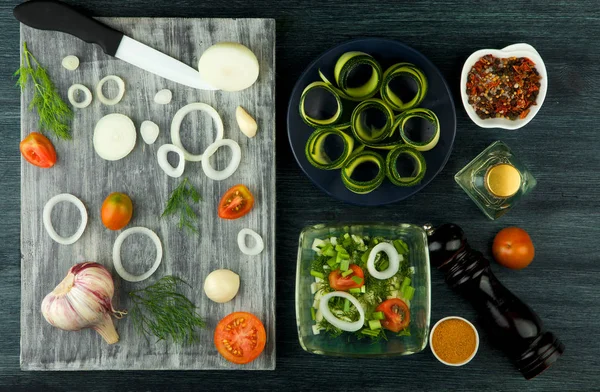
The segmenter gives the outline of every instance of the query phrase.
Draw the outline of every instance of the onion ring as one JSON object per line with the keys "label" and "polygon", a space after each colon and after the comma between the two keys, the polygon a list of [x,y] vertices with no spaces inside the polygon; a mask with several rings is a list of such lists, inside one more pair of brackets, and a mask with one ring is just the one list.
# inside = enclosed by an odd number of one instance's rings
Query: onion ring
{"label": "onion ring", "polygon": [[[202,168],[207,177],[213,180],[221,181],[233,175],[239,166],[241,159],[241,149],[238,143],[230,139],[222,139],[216,141],[207,147],[202,157]],[[226,146],[230,148],[232,152],[231,160],[227,167],[223,170],[218,171],[212,167],[209,160],[212,155],[222,146]]]}
{"label": "onion ring", "polygon": [[196,103],[191,103],[178,110],[174,116],[171,125],[171,135],[172,143],[178,147],[183,151],[186,160],[196,162],[200,162],[206,151],[202,154],[192,154],[185,149],[181,141],[180,132],[181,123],[186,115],[193,111],[203,111],[210,115],[216,124],[217,132],[215,139],[215,142],[224,138],[224,128],[222,120],[217,111],[211,106],[207,104],[198,102]]}
{"label": "onion ring", "polygon": [[[140,282],[150,277],[158,268],[161,263],[163,250],[160,240],[156,233],[149,229],[144,227],[134,227],[126,230],[119,234],[114,244],[113,251],[113,263],[115,270],[122,279],[131,282]],[[136,276],[126,271],[122,264],[121,257],[121,247],[125,239],[133,234],[145,234],[153,241],[156,247],[156,259],[152,267],[148,271],[141,275]]]}
{"label": "onion ring", "polygon": [[[90,90],[85,86],[81,84],[74,84],[68,88],[68,99],[72,106],[80,109],[85,108],[91,104],[92,100],[92,94]],[[86,96],[84,100],[80,102],[77,102],[74,95],[76,91],[82,91]]]}
{"label": "onion ring", "polygon": [[[400,256],[395,248],[391,243],[383,242],[378,244],[373,248],[369,254],[367,263],[367,267],[370,275],[377,279],[382,280],[388,279],[395,275],[398,272],[400,264]],[[378,271],[375,267],[375,258],[379,252],[383,252],[387,254],[389,259],[389,265],[387,269],[383,271]]]}
{"label": "onion ring", "polygon": [[[356,298],[348,293],[340,291],[336,291],[323,295],[320,300],[319,308],[324,318],[332,325],[344,331],[353,332],[360,330],[364,326],[365,316],[364,310]],[[357,309],[359,313],[359,320],[352,322],[345,321],[338,318],[332,313],[329,307],[329,300],[333,297],[340,297],[349,300]]]}
{"label": "onion ring", "polygon": [[[87,225],[88,217],[86,209],[81,200],[71,194],[63,193],[53,197],[45,204],[43,211],[43,224],[50,237],[59,244],[68,245],[75,243],[82,235]],[[75,234],[67,238],[60,236],[55,230],[51,221],[51,214],[54,206],[61,202],[69,202],[75,205],[79,210],[81,217],[81,223]]]}
{"label": "onion ring", "polygon": [[[96,87],[96,94],[99,100],[105,105],[111,106],[115,105],[121,101],[124,95],[125,91],[125,84],[122,78],[115,75],[108,75],[99,82]],[[109,99],[105,97],[102,91],[103,86],[109,80],[116,81],[119,91],[116,97]]]}
{"label": "onion ring", "polygon": [[[174,178],[178,178],[182,176],[185,168],[185,163],[184,152],[178,147],[172,144],[164,144],[157,150],[157,157],[158,163],[161,169],[169,176]],[[174,152],[178,154],[179,158],[179,162],[176,168],[172,167],[167,158],[167,154],[170,152]]]}
{"label": "onion ring", "polygon": [[[259,234],[252,230],[248,228],[243,228],[238,234],[237,241],[241,252],[247,255],[253,256],[261,253],[264,249],[264,242],[262,238]],[[245,241],[247,236],[251,236],[255,240],[256,244],[251,248],[247,246]]]}

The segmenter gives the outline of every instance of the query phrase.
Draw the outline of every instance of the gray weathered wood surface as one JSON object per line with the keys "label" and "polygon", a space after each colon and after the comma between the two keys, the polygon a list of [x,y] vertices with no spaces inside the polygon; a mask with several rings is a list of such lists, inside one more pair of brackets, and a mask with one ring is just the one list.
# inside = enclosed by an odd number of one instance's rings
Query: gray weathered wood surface
{"label": "gray weathered wood surface", "polygon": [[[275,211],[275,23],[269,19],[102,18],[104,22],[149,45],[194,67],[204,49],[219,41],[241,42],[253,50],[259,60],[261,69],[259,80],[254,86],[240,93],[198,91],[160,78],[105,54],[98,48],[65,34],[39,31],[21,26],[21,38],[49,72],[59,91],[65,93],[71,84],[82,83],[93,91],[98,81],[108,74],[120,75],[125,81],[127,90],[121,103],[111,107],[102,105],[96,97],[89,108],[74,110],[73,141],[54,141],[60,162],[50,170],[42,170],[24,162],[21,167],[21,250],[22,254],[21,343],[21,368],[27,370],[184,369],[229,369],[241,367],[227,362],[215,350],[212,335],[216,323],[228,313],[244,310],[254,313],[263,321],[267,331],[268,341],[263,355],[242,369],[275,369],[275,257],[274,253]],[[201,343],[187,346],[166,342],[150,343],[135,332],[130,318],[115,321],[121,342],[109,347],[94,331],[67,332],[51,327],[40,313],[41,301],[62,279],[73,264],[83,261],[98,261],[113,272],[116,288],[113,306],[118,309],[129,308],[128,292],[148,285],[166,275],[180,276],[192,285],[186,293],[199,307],[199,313],[207,319],[207,328],[199,333]],[[156,152],[159,146],[170,142],[170,123],[175,111],[190,102],[205,102],[215,107],[224,121],[225,137],[236,140],[242,148],[242,163],[232,178],[219,182],[206,179],[199,163],[187,162],[185,174],[199,190],[204,199],[196,209],[200,217],[198,236],[177,229],[177,218],[159,219],[169,194],[181,180],[168,177],[157,165]],[[99,216],[100,206],[107,195],[115,191],[128,193],[134,202],[134,216],[128,227],[143,226],[154,230],[161,239],[164,251],[162,264],[149,280],[138,283],[129,283],[119,278],[112,268],[112,248],[118,233],[104,229]],[[55,194],[69,192],[81,199],[87,208],[89,221],[82,238],[71,246],[60,245],[51,240],[42,225],[42,211],[46,201]],[[127,158],[114,162],[104,161],[93,151],[92,138],[95,122],[108,113],[122,113],[132,118],[138,129],[136,148]],[[234,300],[226,304],[215,304],[203,294],[202,284],[209,271],[226,267],[241,275],[241,290]],[[247,184],[257,199],[251,214],[239,220],[225,221],[217,217],[217,205],[221,195],[230,187],[239,183]],[[182,140],[190,152],[199,153],[214,139],[212,120],[205,114],[194,112],[187,116],[182,125]],[[122,252],[125,267],[134,274],[140,274],[151,266],[154,260],[154,247],[147,237],[136,235],[125,241]],[[258,256],[251,257],[241,254],[237,244],[237,233],[244,227],[252,228],[263,236],[266,250]],[[59,234],[71,235],[79,223],[79,214],[73,206],[62,203],[55,208],[52,221]],[[248,139],[239,130],[233,113],[240,104],[258,119],[259,131],[255,139]],[[37,116],[26,109],[33,92],[29,87],[22,96],[21,124],[23,137],[37,129]],[[153,120],[162,130],[155,145],[147,146],[139,134],[139,126],[143,120]],[[153,102],[154,94],[164,87],[173,90],[173,102],[163,106]],[[73,72],[61,68],[62,57],[75,54],[81,59],[81,66]],[[212,163],[218,168],[224,168],[231,153],[225,148],[218,151]],[[105,94],[115,94],[109,82]]]}

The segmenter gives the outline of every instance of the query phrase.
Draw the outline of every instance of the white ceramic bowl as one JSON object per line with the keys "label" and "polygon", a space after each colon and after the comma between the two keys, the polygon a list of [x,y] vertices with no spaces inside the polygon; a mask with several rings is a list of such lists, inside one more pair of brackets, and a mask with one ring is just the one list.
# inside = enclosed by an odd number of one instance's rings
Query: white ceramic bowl
{"label": "white ceramic bowl", "polygon": [[[485,49],[479,50],[470,55],[465,62],[462,70],[460,88],[461,97],[464,108],[471,119],[474,123],[483,128],[493,128],[516,129],[523,127],[532,120],[540,109],[546,96],[548,85],[547,71],[544,63],[540,55],[531,45],[520,43],[508,46],[500,50],[496,49]],[[482,57],[489,54],[499,58],[518,57],[525,57],[529,58],[535,63],[535,67],[541,77],[540,82],[540,89],[536,101],[536,105],[531,105],[529,114],[523,119],[512,120],[505,118],[499,118],[481,119],[469,103],[466,88],[468,73],[476,62]]]}
{"label": "white ceramic bowl", "polygon": [[[444,318],[440,320],[435,324],[431,330],[430,335],[429,344],[432,352],[435,357],[442,363],[448,366],[456,366],[454,367],[462,366],[470,362],[475,356],[478,350],[479,346],[479,336],[477,330],[473,324],[467,320],[461,317],[457,316],[450,316]],[[475,348],[472,354],[464,362],[460,363],[450,363],[445,361],[441,359],[435,351],[433,347],[432,340],[435,331],[440,324],[445,321],[450,319],[454,319],[463,321],[471,327],[475,333],[476,343]]]}

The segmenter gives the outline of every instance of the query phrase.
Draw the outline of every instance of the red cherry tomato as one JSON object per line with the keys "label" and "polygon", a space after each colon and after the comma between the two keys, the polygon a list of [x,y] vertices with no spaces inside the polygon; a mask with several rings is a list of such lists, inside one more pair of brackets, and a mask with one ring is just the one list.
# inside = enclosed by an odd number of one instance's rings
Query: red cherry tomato
{"label": "red cherry tomato", "polygon": [[231,362],[238,364],[246,364],[256,359],[263,352],[266,342],[266,332],[263,324],[257,317],[250,313],[244,312],[236,312],[228,315],[219,322],[214,333],[214,343],[219,353],[226,359]]}
{"label": "red cherry tomato", "polygon": [[254,204],[254,197],[248,188],[244,185],[239,184],[229,189],[223,196],[220,201],[218,209],[218,217],[231,220],[240,218],[250,212]]}
{"label": "red cherry tomato", "polygon": [[389,299],[380,304],[376,309],[377,312],[384,312],[385,320],[380,321],[383,327],[393,332],[399,332],[407,327],[410,322],[410,311],[405,302],[397,298]]}
{"label": "red cherry tomato", "polygon": [[57,156],[53,145],[49,139],[40,133],[36,132],[32,132],[24,139],[20,142],[20,151],[25,160],[34,165],[43,168],[51,168],[57,162]]}
{"label": "red cherry tomato", "polygon": [[101,210],[101,220],[106,227],[111,230],[120,230],[128,224],[132,216],[133,210],[132,200],[126,194],[115,192],[110,194],[103,202]]}
{"label": "red cherry tomato", "polygon": [[535,254],[535,250],[531,239],[528,233],[523,229],[516,227],[510,227],[500,230],[494,239],[492,250],[494,258],[498,263],[508,268],[515,269],[522,269],[528,266],[534,258]]}
{"label": "red cherry tomato", "polygon": [[[352,264],[348,268],[352,269],[353,273],[347,276],[342,276],[342,271],[338,270],[332,271],[329,275],[329,283],[332,289],[340,291],[344,291],[348,290],[352,288],[361,288],[364,284],[364,274],[362,269],[358,265]],[[355,282],[352,278],[357,277],[361,279],[360,283]]]}

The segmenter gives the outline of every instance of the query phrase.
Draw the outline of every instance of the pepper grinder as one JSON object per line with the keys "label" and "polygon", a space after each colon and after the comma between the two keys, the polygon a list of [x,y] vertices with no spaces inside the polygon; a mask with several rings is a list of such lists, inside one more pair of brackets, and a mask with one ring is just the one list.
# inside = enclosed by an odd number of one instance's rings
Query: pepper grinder
{"label": "pepper grinder", "polygon": [[541,320],[534,311],[500,283],[491,270],[489,262],[480,252],[471,249],[461,228],[453,224],[444,224],[434,229],[429,225],[425,226],[428,236],[428,245],[431,265],[444,272],[447,284],[470,301],[478,313],[484,328],[490,335],[493,341],[505,351],[526,379],[532,379],[553,364],[564,351],[564,344],[551,332],[545,331]]}

